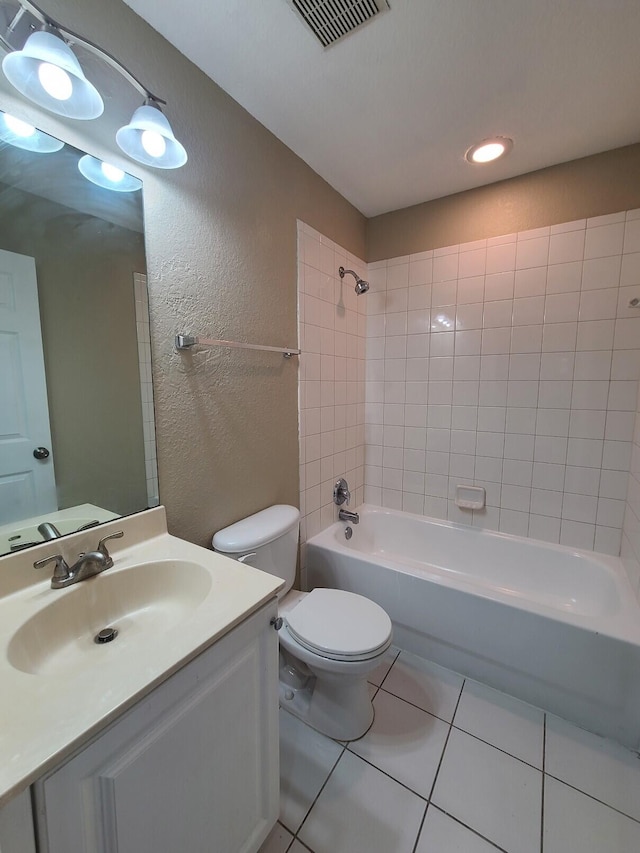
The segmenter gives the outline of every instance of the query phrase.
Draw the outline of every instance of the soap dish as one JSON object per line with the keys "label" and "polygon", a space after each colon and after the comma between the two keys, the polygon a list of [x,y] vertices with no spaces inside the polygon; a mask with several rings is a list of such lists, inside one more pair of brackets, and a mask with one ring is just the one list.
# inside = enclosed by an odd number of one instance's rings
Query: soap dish
{"label": "soap dish", "polygon": [[455,504],[460,508],[474,510],[482,509],[485,505],[485,490],[483,487],[456,485]]}

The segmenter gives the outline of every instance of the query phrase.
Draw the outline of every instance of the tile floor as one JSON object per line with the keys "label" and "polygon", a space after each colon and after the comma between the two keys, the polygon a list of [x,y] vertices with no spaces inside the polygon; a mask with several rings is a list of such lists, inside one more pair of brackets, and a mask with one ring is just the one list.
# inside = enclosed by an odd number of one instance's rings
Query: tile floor
{"label": "tile floor", "polygon": [[321,735],[281,709],[281,818],[260,853],[496,853],[640,853],[640,761],[636,754],[522,702],[403,651],[393,650],[373,675],[371,689],[376,715],[372,729],[361,739],[346,746]]}

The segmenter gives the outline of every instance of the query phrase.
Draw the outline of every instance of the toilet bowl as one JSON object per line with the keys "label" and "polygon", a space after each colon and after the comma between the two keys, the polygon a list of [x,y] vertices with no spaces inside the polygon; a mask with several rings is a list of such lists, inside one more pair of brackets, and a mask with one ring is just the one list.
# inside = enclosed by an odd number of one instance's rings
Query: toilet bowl
{"label": "toilet bowl", "polygon": [[339,590],[319,588],[308,593],[292,590],[296,565],[299,518],[298,509],[277,504],[217,532],[212,541],[214,550],[282,578],[286,585],[279,595],[279,613],[283,621],[279,632],[280,648],[280,705],[326,735],[339,740],[356,740],[367,731],[374,719],[366,676],[377,667],[391,643],[392,631],[391,621],[383,609],[366,597]]}

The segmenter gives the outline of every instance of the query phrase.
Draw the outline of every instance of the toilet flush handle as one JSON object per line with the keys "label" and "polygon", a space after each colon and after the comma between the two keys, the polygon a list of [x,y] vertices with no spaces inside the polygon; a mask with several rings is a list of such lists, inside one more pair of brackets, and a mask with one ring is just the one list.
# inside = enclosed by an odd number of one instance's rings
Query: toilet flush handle
{"label": "toilet flush handle", "polygon": [[238,563],[239,562],[244,563],[251,558],[255,556],[256,556],[256,552],[252,552],[241,556],[237,558]]}

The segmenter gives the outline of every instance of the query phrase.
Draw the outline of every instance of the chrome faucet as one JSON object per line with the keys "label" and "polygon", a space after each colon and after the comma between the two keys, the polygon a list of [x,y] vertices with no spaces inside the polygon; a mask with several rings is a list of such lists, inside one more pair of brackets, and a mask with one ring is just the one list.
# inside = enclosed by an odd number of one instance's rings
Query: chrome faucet
{"label": "chrome faucet", "polygon": [[34,568],[39,569],[55,561],[55,567],[51,582],[51,588],[58,589],[66,587],[96,575],[114,566],[113,560],[108,551],[105,543],[109,540],[123,537],[123,530],[104,537],[99,542],[96,550],[80,554],[75,564],[70,567],[62,555],[56,554],[33,563]]}
{"label": "chrome faucet", "polygon": [[[351,496],[347,481],[341,477],[335,484],[333,493],[334,503],[340,507],[345,503],[349,505]],[[349,511],[341,507],[338,514],[340,520],[355,524],[359,524],[359,513]]]}
{"label": "chrome faucet", "polygon": [[355,524],[359,524],[359,514],[345,509],[340,509],[338,514],[339,520]]}
{"label": "chrome faucet", "polygon": [[37,526],[38,531],[41,535],[45,541],[50,541],[61,537],[62,535],[58,529],[53,523],[49,522],[44,522]]}

